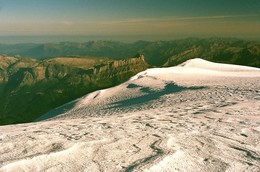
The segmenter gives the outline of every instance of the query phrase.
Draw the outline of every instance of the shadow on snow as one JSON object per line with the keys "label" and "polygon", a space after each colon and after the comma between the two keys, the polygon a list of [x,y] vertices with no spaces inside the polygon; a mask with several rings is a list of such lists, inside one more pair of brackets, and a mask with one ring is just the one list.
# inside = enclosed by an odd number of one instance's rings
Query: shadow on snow
{"label": "shadow on snow", "polygon": [[136,88],[140,87],[142,92],[146,94],[145,95],[125,100],[124,100],[110,104],[113,106],[108,109],[113,108],[121,108],[136,105],[144,104],[154,100],[158,99],[162,96],[170,94],[176,93],[187,90],[197,90],[207,88],[205,87],[199,86],[201,87],[196,86],[190,87],[185,87],[179,86],[174,83],[168,83],[163,90],[158,91],[156,90],[152,90],[148,87],[143,87],[133,84],[129,84],[127,88]]}

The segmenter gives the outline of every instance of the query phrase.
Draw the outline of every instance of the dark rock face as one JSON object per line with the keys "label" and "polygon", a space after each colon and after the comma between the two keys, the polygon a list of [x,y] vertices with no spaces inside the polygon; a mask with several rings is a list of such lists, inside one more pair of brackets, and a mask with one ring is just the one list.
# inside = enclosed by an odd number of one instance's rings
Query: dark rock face
{"label": "dark rock face", "polygon": [[[40,60],[20,58],[4,56],[0,56],[1,61],[0,66],[0,124],[9,124],[14,123],[29,122],[50,110],[67,102],[77,98],[95,90],[113,86],[125,81],[137,73],[146,69],[148,66],[143,56],[121,60],[105,60],[101,63],[92,59],[84,58],[73,58],[72,60],[74,64],[65,62],[67,58]],[[75,65],[78,60],[79,64],[85,63],[85,67]]]}

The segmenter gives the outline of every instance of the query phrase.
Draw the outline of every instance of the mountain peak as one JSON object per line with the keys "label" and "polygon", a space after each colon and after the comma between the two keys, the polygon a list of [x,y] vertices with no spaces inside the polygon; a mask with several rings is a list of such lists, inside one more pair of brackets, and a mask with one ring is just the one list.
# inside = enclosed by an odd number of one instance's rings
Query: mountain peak
{"label": "mountain peak", "polygon": [[259,68],[245,66],[239,65],[226,64],[220,63],[216,63],[212,62],[199,58],[194,58],[196,59],[191,59],[179,65],[181,67],[185,67],[196,68],[212,70],[219,71],[231,72],[238,71],[245,71],[260,70]]}

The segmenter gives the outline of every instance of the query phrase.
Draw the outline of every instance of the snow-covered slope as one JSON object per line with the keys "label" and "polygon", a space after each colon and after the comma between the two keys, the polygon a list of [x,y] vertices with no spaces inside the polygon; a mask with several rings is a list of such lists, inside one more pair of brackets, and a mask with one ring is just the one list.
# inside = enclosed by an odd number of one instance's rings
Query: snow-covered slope
{"label": "snow-covered slope", "polygon": [[[116,114],[124,112],[131,112],[141,108],[144,109],[148,109],[159,101],[162,96],[185,90],[192,90],[201,89],[207,85],[207,82],[215,82],[215,84],[222,84],[223,79],[228,81],[232,78],[239,81],[240,79],[235,78],[249,78],[260,77],[260,69],[251,67],[215,63],[197,58],[188,61],[176,67],[162,68],[157,68],[149,69],[134,76],[127,82],[115,87],[94,92],[74,101],[69,103],[50,112],[38,119],[39,120],[47,119],[51,117],[66,118],[78,117],[82,118],[90,116],[100,116]],[[198,85],[201,87],[191,87],[194,85]]]}
{"label": "snow-covered slope", "polygon": [[6,126],[0,127],[0,171],[260,171],[260,70],[256,68],[232,65],[212,63],[201,59],[192,59],[176,67],[149,69],[140,73],[121,85],[111,88],[94,92],[56,109],[48,113],[41,118],[48,120],[36,123]]}

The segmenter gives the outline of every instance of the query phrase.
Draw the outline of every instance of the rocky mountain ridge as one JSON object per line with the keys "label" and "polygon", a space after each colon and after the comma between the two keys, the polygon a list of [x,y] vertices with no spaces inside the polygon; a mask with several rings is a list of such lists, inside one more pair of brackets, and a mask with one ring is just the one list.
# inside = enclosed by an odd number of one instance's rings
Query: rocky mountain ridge
{"label": "rocky mountain ridge", "polygon": [[122,60],[113,60],[96,58],[86,58],[70,57],[76,63],[81,63],[80,67],[71,63],[67,63],[69,57],[61,58],[63,57],[43,60],[39,60],[16,57],[0,56],[0,94],[1,98],[0,103],[0,112],[1,124],[28,122],[33,120],[43,113],[47,112],[49,110],[94,90],[114,86],[126,80],[133,75],[148,68],[148,64],[144,61],[144,56],[140,55],[141,56]]}

